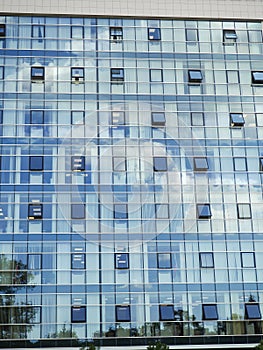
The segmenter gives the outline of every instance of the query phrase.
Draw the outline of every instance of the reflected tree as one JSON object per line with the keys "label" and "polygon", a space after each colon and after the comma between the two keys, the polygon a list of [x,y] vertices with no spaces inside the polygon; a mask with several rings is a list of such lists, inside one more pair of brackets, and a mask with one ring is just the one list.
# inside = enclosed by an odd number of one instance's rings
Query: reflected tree
{"label": "reflected tree", "polygon": [[59,331],[48,335],[48,338],[57,338],[66,339],[78,338],[77,334],[76,332],[71,330],[72,329],[67,329],[65,323],[60,331]]}

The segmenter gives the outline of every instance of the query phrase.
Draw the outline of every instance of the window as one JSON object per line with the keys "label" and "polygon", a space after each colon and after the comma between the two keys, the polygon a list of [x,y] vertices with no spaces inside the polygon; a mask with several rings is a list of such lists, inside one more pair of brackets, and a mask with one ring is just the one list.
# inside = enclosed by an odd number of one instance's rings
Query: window
{"label": "window", "polygon": [[197,215],[198,219],[207,219],[211,218],[212,214],[211,213],[210,204],[197,204]]}
{"label": "window", "polygon": [[238,215],[238,219],[251,219],[251,211],[250,204],[237,204]]}
{"label": "window", "polygon": [[6,35],[6,28],[5,24],[0,24],[0,37],[5,37]]}
{"label": "window", "polygon": [[203,126],[204,124],[204,114],[201,112],[192,112],[191,115],[191,125],[194,126]]}
{"label": "window", "polygon": [[71,123],[74,125],[80,125],[84,124],[84,111],[72,111],[71,114]]}
{"label": "window", "polygon": [[71,309],[71,322],[74,323],[85,323],[86,321],[86,306],[72,306]]}
{"label": "window", "polygon": [[188,70],[188,82],[191,83],[201,83],[203,78],[202,73],[200,70]]}
{"label": "window", "polygon": [[113,171],[118,172],[125,172],[126,170],[126,158],[122,157],[114,157],[113,160]]}
{"label": "window", "polygon": [[125,113],[122,111],[112,111],[111,116],[112,121],[112,125],[124,125],[125,123]]}
{"label": "window", "polygon": [[260,158],[260,170],[262,173],[263,169],[263,158]]}
{"label": "window", "polygon": [[114,207],[114,218],[117,219],[126,219],[128,218],[127,205],[128,204],[115,204]]}
{"label": "window", "polygon": [[83,26],[72,26],[71,29],[71,38],[74,39],[82,39],[84,36],[84,30]]}
{"label": "window", "polygon": [[110,39],[115,42],[117,41],[121,41],[123,38],[123,31],[122,27],[110,27]]}
{"label": "window", "polygon": [[31,324],[37,324],[41,323],[41,307],[39,306],[28,306],[27,309],[27,322]]}
{"label": "window", "polygon": [[31,81],[34,82],[42,82],[40,83],[44,82],[44,77],[45,71],[44,67],[31,67]]}
{"label": "window", "polygon": [[161,82],[163,81],[162,70],[160,69],[150,69],[150,81],[153,82]]}
{"label": "window", "polygon": [[228,30],[223,30],[223,43],[226,44],[233,44],[235,43],[237,39],[237,35],[235,30],[233,29],[226,29]]}
{"label": "window", "polygon": [[30,156],[29,165],[29,169],[32,171],[42,171],[43,169],[43,156]]}
{"label": "window", "polygon": [[71,218],[74,219],[85,219],[85,204],[71,204]]}
{"label": "window", "polygon": [[44,122],[44,111],[36,110],[32,110],[30,113],[30,123],[33,124],[43,124]]}
{"label": "window", "polygon": [[155,126],[164,126],[165,124],[165,114],[162,112],[152,112],[151,116],[152,120],[152,125]]}
{"label": "window", "polygon": [[158,268],[161,269],[168,269],[172,267],[171,264],[171,254],[169,253],[158,253]]}
{"label": "window", "polygon": [[156,218],[161,219],[168,219],[169,217],[169,208],[168,204],[156,204],[155,207],[155,212]]}
{"label": "window", "polygon": [[175,319],[174,306],[175,305],[159,305],[159,315],[160,321],[173,321]]}
{"label": "window", "polygon": [[248,303],[250,304],[245,304],[245,319],[261,319],[261,315],[260,308],[258,303]]}
{"label": "window", "polygon": [[245,122],[243,115],[239,113],[230,113],[230,126],[235,127],[240,127],[244,126]]}
{"label": "window", "polygon": [[204,252],[199,254],[200,267],[203,268],[213,268],[214,266],[214,264],[213,253],[209,252]]}
{"label": "window", "polygon": [[234,158],[234,170],[237,171],[247,171],[247,167],[246,158],[241,157],[238,157]]}
{"label": "window", "polygon": [[194,170],[197,171],[204,171],[208,170],[208,165],[207,158],[205,157],[197,157],[195,158],[194,159]]}
{"label": "window", "polygon": [[84,171],[85,169],[85,157],[83,156],[72,156],[71,159],[71,170],[74,171]]}
{"label": "window", "polygon": [[129,267],[129,257],[128,253],[115,253],[115,268],[118,269],[128,269]]}
{"label": "window", "polygon": [[114,82],[123,82],[124,80],[124,69],[120,68],[112,68],[111,71],[111,81]]}
{"label": "window", "polygon": [[128,305],[120,305],[116,306],[116,322],[129,322],[131,321],[130,310],[130,306]]}
{"label": "window", "polygon": [[33,220],[38,219],[42,219],[42,204],[29,204],[28,209],[28,219]]}
{"label": "window", "polygon": [[252,84],[263,84],[263,71],[255,71],[253,72],[252,73]]}
{"label": "window", "polygon": [[164,157],[154,157],[153,162],[154,167],[154,171],[159,172],[163,171],[167,171],[167,159]]}
{"label": "window", "polygon": [[186,29],[186,41],[189,42],[197,42],[198,40],[198,33],[197,29]]}
{"label": "window", "polygon": [[80,247],[80,252],[76,252],[72,253],[71,256],[71,268],[74,269],[85,269],[85,254],[83,253],[81,253],[82,249]]}
{"label": "window", "polygon": [[241,259],[242,267],[245,268],[254,268],[255,266],[255,257],[254,252],[242,252],[241,255]]}
{"label": "window", "polygon": [[33,25],[32,28],[32,37],[34,38],[38,38],[38,42],[42,42],[44,37],[45,37],[45,26],[43,25]]}
{"label": "window", "polygon": [[203,304],[202,307],[203,316],[202,319],[205,320],[217,320],[218,318],[217,306],[214,304]]}
{"label": "window", "polygon": [[30,270],[40,270],[41,268],[41,255],[39,254],[29,254],[27,258],[27,268]]}
{"label": "window", "polygon": [[148,28],[148,40],[154,41],[157,40],[161,40],[161,33],[160,28]]}
{"label": "window", "polygon": [[84,68],[71,68],[71,82],[76,84],[84,82]]}
{"label": "window", "polygon": [[3,80],[4,78],[4,66],[0,66],[0,80]]}

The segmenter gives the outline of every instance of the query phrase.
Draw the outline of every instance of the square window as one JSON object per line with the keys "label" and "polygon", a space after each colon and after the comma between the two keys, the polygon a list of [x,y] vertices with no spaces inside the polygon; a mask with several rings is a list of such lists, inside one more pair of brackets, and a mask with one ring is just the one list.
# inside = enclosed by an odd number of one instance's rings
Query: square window
{"label": "square window", "polygon": [[200,70],[188,70],[188,82],[191,83],[201,83],[203,78],[202,73]]}
{"label": "square window", "polygon": [[29,166],[29,170],[34,171],[42,171],[43,169],[43,156],[30,156]]}
{"label": "square window", "polygon": [[204,124],[204,114],[201,112],[192,112],[191,115],[191,125],[194,126],[203,126]]}
{"label": "square window", "polygon": [[230,126],[235,127],[240,127],[244,126],[245,122],[243,115],[239,113],[230,113]]}
{"label": "square window", "polygon": [[71,204],[71,218],[74,219],[85,219],[85,204]]}
{"label": "square window", "polygon": [[71,322],[74,323],[85,323],[86,321],[86,306],[72,306],[71,309]]}
{"label": "square window", "polygon": [[165,113],[161,112],[152,112],[151,117],[152,121],[152,125],[155,126],[164,126],[165,124]]}
{"label": "square window", "polygon": [[32,36],[33,38],[37,38],[39,39],[38,41],[42,42],[44,37],[45,37],[45,26],[43,25],[33,25],[32,28]]}
{"label": "square window", "polygon": [[198,42],[198,33],[197,29],[186,29],[186,41],[189,42]]}
{"label": "square window", "polygon": [[84,38],[84,30],[83,26],[72,26],[71,29],[71,38],[74,39],[80,39]]}
{"label": "square window", "polygon": [[215,304],[203,304],[202,307],[203,315],[202,319],[205,320],[218,320],[218,316],[217,307]]}
{"label": "square window", "polygon": [[111,115],[111,119],[112,125],[124,125],[125,123],[125,115],[124,111],[112,111]]}
{"label": "square window", "polygon": [[162,70],[160,69],[150,69],[150,81],[153,82],[161,82],[163,81]]}
{"label": "square window", "polygon": [[122,27],[110,27],[110,39],[113,41],[121,41],[123,38],[123,31]]}
{"label": "square window", "polygon": [[153,161],[154,171],[158,172],[167,171],[167,159],[164,157],[154,157]]}
{"label": "square window", "polygon": [[5,24],[0,24],[0,37],[5,37],[6,35],[6,28]]}
{"label": "square window", "polygon": [[195,158],[194,159],[194,170],[197,171],[204,171],[208,170],[208,165],[207,158],[205,157],[197,157]]}
{"label": "square window", "polygon": [[130,310],[130,306],[128,305],[120,305],[116,306],[116,322],[129,322],[131,321]]}
{"label": "square window", "polygon": [[42,204],[29,204],[28,209],[28,219],[32,220],[41,219],[42,219]]}
{"label": "square window", "polygon": [[160,28],[148,28],[148,40],[161,40],[161,33]]}
{"label": "square window", "polygon": [[197,204],[197,215],[198,219],[207,219],[211,218],[212,214],[211,213],[210,204]]}
{"label": "square window", "polygon": [[234,158],[234,170],[237,171],[247,171],[247,165],[246,158],[241,157],[238,157]]}
{"label": "square window", "polygon": [[155,207],[155,212],[156,218],[161,219],[168,219],[169,217],[169,208],[168,204],[156,204]]}
{"label": "square window", "polygon": [[117,219],[126,219],[128,218],[127,205],[128,204],[114,204],[114,218]]}
{"label": "square window", "polygon": [[251,219],[251,209],[250,204],[237,204],[238,214],[238,219]]}
{"label": "square window", "polygon": [[71,123],[74,125],[83,125],[84,123],[84,111],[72,111],[71,114]]}
{"label": "square window", "polygon": [[84,82],[84,68],[79,68],[79,67],[77,68],[71,68],[71,82],[76,84]]}
{"label": "square window", "polygon": [[30,113],[30,123],[33,124],[43,124],[44,122],[44,111],[36,110],[32,110]]}
{"label": "square window", "polygon": [[263,84],[263,71],[255,71],[253,72],[252,73],[252,84]]}
{"label": "square window", "polygon": [[228,30],[223,30],[223,42],[226,46],[226,44],[231,45],[232,45],[236,42],[237,38],[237,35],[235,30],[233,29],[226,29]]}
{"label": "square window", "polygon": [[171,264],[171,254],[169,253],[158,253],[158,268],[161,269],[170,269],[172,267]]}
{"label": "square window", "polygon": [[114,157],[113,160],[113,171],[116,172],[125,172],[126,170],[126,158],[122,157]]}
{"label": "square window", "polygon": [[0,79],[3,80],[4,78],[4,66],[0,66]]}
{"label": "square window", "polygon": [[30,270],[40,270],[42,268],[41,263],[41,255],[39,254],[29,254],[27,258],[27,268]]}
{"label": "square window", "polygon": [[122,68],[111,68],[111,81],[114,82],[123,82],[124,80],[124,69]]}
{"label": "square window", "polygon": [[159,305],[159,317],[160,321],[174,321],[175,318],[174,305]]}
{"label": "square window", "polygon": [[128,253],[115,253],[115,268],[118,269],[128,269],[129,267],[129,257]]}
{"label": "square window", "polygon": [[74,171],[84,171],[85,169],[85,157],[83,156],[72,156],[71,159],[71,170]]}
{"label": "square window", "polygon": [[213,268],[214,266],[214,264],[213,253],[209,252],[204,252],[206,253],[200,253],[199,255],[200,267],[203,268]]}
{"label": "square window", "polygon": [[258,303],[248,303],[250,304],[245,304],[245,319],[261,319],[261,315],[260,308]]}
{"label": "square window", "polygon": [[254,268],[255,266],[255,257],[254,252],[242,252],[241,255],[241,259],[242,267],[245,268]]}
{"label": "square window", "polygon": [[31,81],[34,82],[42,82],[44,81],[44,77],[45,71],[44,67],[31,67]]}
{"label": "square window", "polygon": [[71,268],[74,269],[85,269],[85,254],[80,252],[75,252],[71,254]]}

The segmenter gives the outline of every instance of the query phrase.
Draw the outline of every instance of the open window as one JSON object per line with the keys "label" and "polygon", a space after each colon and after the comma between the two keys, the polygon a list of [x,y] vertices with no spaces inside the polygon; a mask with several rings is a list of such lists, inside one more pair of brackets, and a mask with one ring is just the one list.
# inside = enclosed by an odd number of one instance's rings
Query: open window
{"label": "open window", "polygon": [[131,320],[130,310],[130,306],[128,305],[117,305],[116,308],[116,322],[130,322]]}
{"label": "open window", "polygon": [[234,171],[247,171],[247,162],[245,157],[236,157],[232,160],[234,160]]}
{"label": "open window", "polygon": [[174,305],[170,304],[172,305],[159,305],[159,317],[160,321],[174,321],[175,318]]}
{"label": "open window", "polygon": [[43,215],[43,211],[42,204],[37,204],[38,203],[34,204],[29,204],[28,207],[28,219],[33,220],[42,219]]}
{"label": "open window", "polygon": [[0,24],[0,37],[2,37],[2,38],[6,36],[6,25],[4,24]]}
{"label": "open window", "polygon": [[212,215],[211,212],[210,204],[197,204],[197,218],[200,219],[210,219]]}
{"label": "open window", "polygon": [[43,124],[44,122],[44,111],[40,110],[31,110],[30,115],[30,124],[35,125]]}
{"label": "open window", "polygon": [[208,169],[208,162],[206,157],[198,157],[194,158],[194,170],[197,171],[207,171]]}
{"label": "open window", "polygon": [[125,123],[125,112],[123,111],[112,111],[111,114],[111,121],[112,125],[124,125]]}
{"label": "open window", "polygon": [[218,320],[217,304],[203,304],[202,307],[202,319],[205,320]]}
{"label": "open window", "polygon": [[245,319],[253,320],[254,319],[261,319],[261,314],[260,307],[258,303],[248,303],[246,304],[245,305]]}
{"label": "open window", "polygon": [[253,252],[241,252],[241,266],[244,268],[254,268],[255,266],[255,253]]}
{"label": "open window", "polygon": [[153,160],[153,167],[155,172],[162,172],[167,171],[167,158],[165,157],[154,157]]}
{"label": "open window", "polygon": [[74,252],[74,253],[71,254],[71,268],[74,269],[84,269],[86,268],[85,263],[86,263],[85,258],[85,253],[83,253],[83,249],[81,248],[76,248]]}
{"label": "open window", "polygon": [[152,125],[155,126],[164,126],[165,124],[165,113],[161,112],[152,112],[151,117],[152,121]]}
{"label": "open window", "polygon": [[245,123],[245,121],[243,115],[244,114],[238,113],[230,113],[230,126],[233,127],[243,127]]}
{"label": "open window", "polygon": [[114,204],[114,218],[119,220],[120,219],[127,219],[128,217],[128,211],[127,204]]}
{"label": "open window", "polygon": [[71,218],[76,220],[85,219],[85,204],[81,203],[76,204],[76,203],[72,204],[71,205]]}
{"label": "open window", "polygon": [[163,74],[162,69],[150,69],[150,82],[162,82],[163,80]]}
{"label": "open window", "polygon": [[43,25],[32,25],[32,37],[38,39],[38,42],[42,42],[45,37],[45,26]]}
{"label": "open window", "polygon": [[72,111],[71,114],[71,123],[74,125],[83,125],[84,123],[84,111]]}
{"label": "open window", "polygon": [[113,157],[113,171],[116,172],[125,172],[126,170],[126,158],[124,157]]}
{"label": "open window", "polygon": [[199,84],[201,83],[203,79],[202,72],[199,70],[188,70],[188,82],[191,83],[195,84]]}
{"label": "open window", "polygon": [[187,28],[186,31],[186,40],[189,44],[189,42],[195,43],[198,42],[198,33],[197,29],[195,29]]}
{"label": "open window", "polygon": [[84,68],[76,67],[78,68],[71,68],[71,81],[73,84],[77,84],[85,82],[84,81]]}
{"label": "open window", "polygon": [[42,171],[43,169],[43,156],[30,156],[29,165],[29,169],[32,171]]}
{"label": "open window", "polygon": [[84,171],[85,169],[85,157],[83,156],[72,156],[71,159],[71,170],[74,171]]}
{"label": "open window", "polygon": [[4,66],[0,66],[0,80],[3,80],[4,78]]}
{"label": "open window", "polygon": [[71,322],[74,323],[85,323],[86,321],[86,306],[72,306],[71,309]]}
{"label": "open window", "polygon": [[122,27],[110,27],[110,38],[112,41],[113,42],[117,42],[122,40],[123,38],[123,31]]}
{"label": "open window", "polygon": [[194,126],[204,126],[204,113],[202,112],[192,112],[191,115],[191,125]]}
{"label": "open window", "polygon": [[84,37],[84,27],[82,26],[71,26],[71,38],[74,39],[83,39]]}
{"label": "open window", "polygon": [[171,254],[169,253],[158,253],[157,258],[158,256],[158,268],[161,269],[170,269],[172,267],[171,258]]}
{"label": "open window", "polygon": [[259,160],[259,168],[260,172],[263,172],[263,158],[262,156]]}
{"label": "open window", "polygon": [[115,269],[128,269],[129,267],[129,257],[128,253],[115,253]]}
{"label": "open window", "polygon": [[45,79],[45,68],[43,67],[31,67],[31,82],[39,83],[43,83]]}
{"label": "open window", "polygon": [[251,207],[249,203],[243,203],[241,204],[237,204],[238,218],[239,219],[251,219]]}
{"label": "open window", "polygon": [[199,253],[199,257],[200,267],[203,268],[212,268],[214,267],[214,263],[213,254],[212,252],[201,252],[203,253]]}
{"label": "open window", "polygon": [[160,28],[148,28],[148,40],[152,41],[156,41],[161,40],[161,33]]}
{"label": "open window", "polygon": [[223,30],[223,43],[226,45],[230,45],[235,43],[237,39],[237,35],[235,30],[233,29],[227,29]]}
{"label": "open window", "polygon": [[252,74],[252,84],[256,84],[260,85],[263,84],[263,71],[254,71],[250,74]]}
{"label": "open window", "polygon": [[111,68],[111,81],[114,82],[123,82],[124,80],[124,69],[122,68]]}

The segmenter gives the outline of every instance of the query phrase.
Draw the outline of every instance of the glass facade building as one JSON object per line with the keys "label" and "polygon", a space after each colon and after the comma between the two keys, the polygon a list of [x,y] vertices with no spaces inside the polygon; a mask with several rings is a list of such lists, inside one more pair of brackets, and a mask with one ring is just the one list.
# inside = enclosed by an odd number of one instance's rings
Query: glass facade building
{"label": "glass facade building", "polygon": [[263,58],[262,25],[260,21],[221,21],[169,19],[19,16],[0,16],[0,147],[1,151],[0,200],[0,347],[75,345],[92,341],[101,346],[122,346],[145,345],[157,339],[173,345],[243,344],[255,343],[261,340],[263,303],[263,221],[262,212],[263,150]]}

